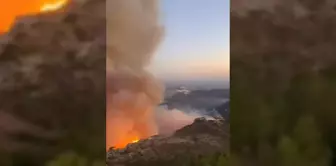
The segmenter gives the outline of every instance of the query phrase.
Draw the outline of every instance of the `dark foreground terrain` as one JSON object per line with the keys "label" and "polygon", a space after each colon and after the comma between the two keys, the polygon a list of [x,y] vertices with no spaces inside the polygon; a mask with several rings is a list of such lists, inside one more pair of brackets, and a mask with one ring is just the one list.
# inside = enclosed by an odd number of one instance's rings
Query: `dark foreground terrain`
{"label": "dark foreground terrain", "polygon": [[45,165],[44,163],[67,151],[78,153],[91,161],[104,155],[105,143],[105,55],[105,0],[88,0],[81,4],[69,4],[69,8],[55,12],[19,18],[16,23],[10,31],[0,36],[0,142],[0,166],[34,166]]}
{"label": "dark foreground terrain", "polygon": [[277,0],[260,0],[256,1],[242,0],[231,0],[230,61],[231,91],[230,104],[232,112],[230,117],[231,131],[231,154],[236,163],[232,165],[247,166],[330,166],[336,164],[336,111],[336,55],[336,5],[336,1],[300,0],[289,1]]}

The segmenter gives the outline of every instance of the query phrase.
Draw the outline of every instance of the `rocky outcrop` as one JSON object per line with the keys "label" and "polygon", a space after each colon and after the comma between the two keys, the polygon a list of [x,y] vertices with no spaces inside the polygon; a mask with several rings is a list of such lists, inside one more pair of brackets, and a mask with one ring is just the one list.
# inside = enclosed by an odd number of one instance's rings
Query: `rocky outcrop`
{"label": "rocky outcrop", "polygon": [[[105,106],[105,46],[106,33],[105,28],[105,0],[87,0],[82,2],[74,1],[65,8],[58,11],[19,18],[16,23],[10,31],[0,36],[0,120],[4,116],[10,116],[12,120],[1,121],[0,132],[1,140],[9,140],[17,146],[6,148],[14,153],[19,150],[28,153],[32,148],[27,147],[39,147],[39,155],[49,154],[48,148],[52,147],[57,151],[61,151],[60,146],[64,144],[71,150],[71,141],[78,142],[92,133],[97,133],[96,137],[101,137],[101,150],[104,150],[104,136]],[[23,139],[22,132],[31,137],[38,137],[43,140],[47,139],[35,133],[54,133],[58,133],[55,138],[57,143],[40,143],[44,141],[31,141],[31,139]],[[6,145],[7,141],[0,141],[0,146]],[[69,136],[79,132],[82,136]],[[21,146],[23,141],[30,146]],[[14,126],[18,126],[14,131]]]}
{"label": "rocky outcrop", "polygon": [[229,135],[228,126],[224,124],[224,119],[208,120],[204,118],[197,118],[193,123],[178,130],[172,136],[163,136],[159,135],[151,137],[129,145],[123,149],[110,149],[107,154],[107,163],[109,166],[122,165],[135,165],[138,163],[145,163],[149,164],[158,161],[170,161],[178,158],[182,156],[193,157],[200,155],[207,155],[217,153],[229,152]]}

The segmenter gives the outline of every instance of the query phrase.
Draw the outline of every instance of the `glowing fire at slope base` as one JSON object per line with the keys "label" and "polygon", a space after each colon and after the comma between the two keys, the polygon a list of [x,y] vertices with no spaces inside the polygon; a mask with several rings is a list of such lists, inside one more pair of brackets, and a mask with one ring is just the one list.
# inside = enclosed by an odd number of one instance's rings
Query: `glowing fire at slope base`
{"label": "glowing fire at slope base", "polygon": [[139,141],[139,139],[136,139],[131,142],[134,143],[135,143]]}
{"label": "glowing fire at slope base", "polygon": [[46,12],[55,11],[60,9],[64,7],[68,2],[68,0],[59,0],[53,3],[46,3],[42,5],[40,11],[42,12]]}
{"label": "glowing fire at slope base", "polygon": [[124,148],[129,144],[135,143],[139,142],[140,139],[137,137],[132,137],[134,138],[125,139],[117,144],[113,146],[118,149]]}
{"label": "glowing fire at slope base", "polygon": [[163,86],[146,69],[157,47],[160,43],[163,32],[163,28],[159,22],[159,14],[158,9],[159,5],[157,0],[107,0],[106,3],[106,31],[107,35],[106,42],[106,51],[110,64],[111,69],[107,74],[107,94],[106,133],[106,148],[115,147],[115,148],[124,147],[128,144],[139,140],[135,136],[141,139],[147,138],[157,134],[157,126],[155,116],[155,110],[157,105],[162,102],[163,94]]}

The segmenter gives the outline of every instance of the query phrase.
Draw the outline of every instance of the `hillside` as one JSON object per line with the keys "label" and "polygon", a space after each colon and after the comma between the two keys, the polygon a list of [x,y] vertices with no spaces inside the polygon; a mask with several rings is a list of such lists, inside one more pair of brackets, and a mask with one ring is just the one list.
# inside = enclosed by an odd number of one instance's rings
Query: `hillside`
{"label": "hillside", "polygon": [[216,107],[226,102],[230,96],[230,90],[228,89],[213,89],[209,90],[192,90],[188,91],[188,93],[179,92],[175,92],[173,95],[166,97],[164,103],[161,104],[164,105],[168,107],[168,109],[178,109],[185,110],[189,109],[204,110]]}
{"label": "hillside", "polygon": [[114,166],[118,165],[122,166],[149,165],[155,165],[155,163],[160,163],[167,166],[172,163],[179,164],[185,160],[199,156],[213,155],[217,153],[227,153],[229,150],[229,126],[224,121],[219,119],[215,120],[207,120],[203,118],[197,118],[193,123],[178,130],[173,135],[167,136],[159,135],[151,137],[129,145],[123,149],[115,149],[111,148],[108,152],[107,157],[107,162],[109,166]]}

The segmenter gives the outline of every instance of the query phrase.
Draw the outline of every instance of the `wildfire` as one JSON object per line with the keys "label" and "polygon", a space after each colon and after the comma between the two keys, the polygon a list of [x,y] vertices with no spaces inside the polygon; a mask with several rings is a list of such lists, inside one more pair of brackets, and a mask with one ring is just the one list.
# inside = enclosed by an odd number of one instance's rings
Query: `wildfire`
{"label": "wildfire", "polygon": [[64,7],[67,3],[69,1],[65,0],[59,0],[53,3],[46,3],[42,5],[40,11],[43,12],[55,11],[60,9]]}
{"label": "wildfire", "polygon": [[7,32],[15,21],[17,17],[23,16],[26,15],[33,15],[38,13],[42,13],[54,11],[58,10],[62,8],[67,4],[68,4],[70,0],[0,0],[1,5],[0,6],[0,33],[3,32]]}
{"label": "wildfire", "polygon": [[119,142],[119,143],[113,146],[116,148],[123,148],[127,146],[128,144],[135,143],[139,142],[140,139],[137,137],[131,137],[133,138],[125,139],[124,140]]}
{"label": "wildfire", "polygon": [[139,139],[136,139],[132,140],[132,143],[136,143],[140,140]]}

